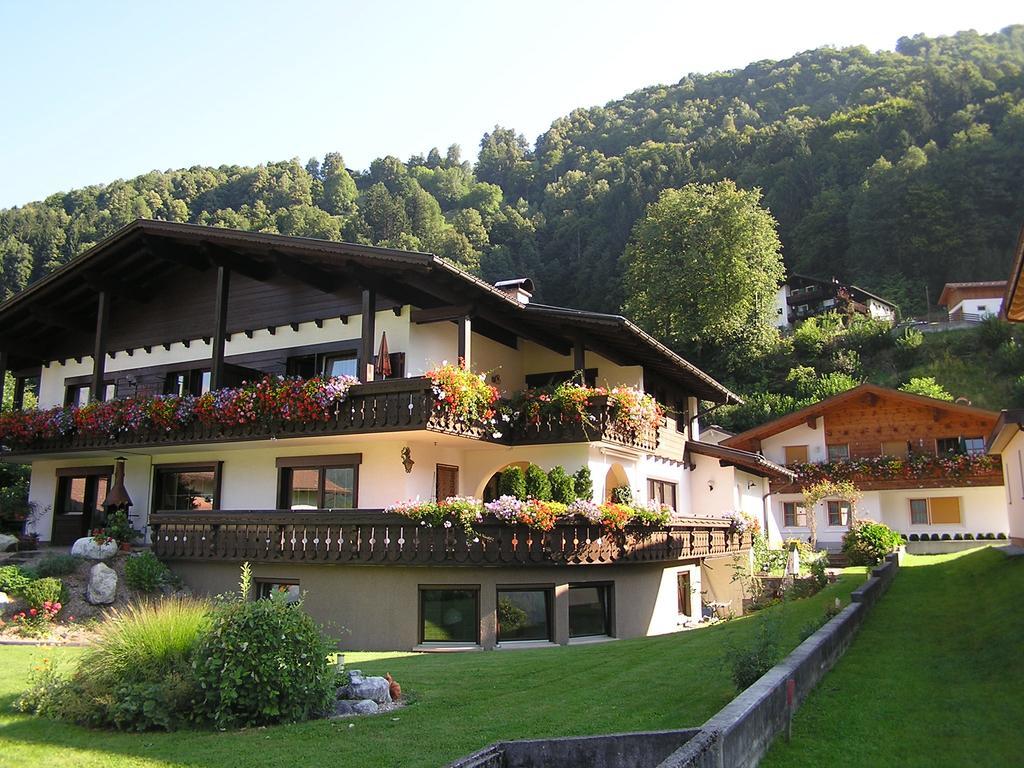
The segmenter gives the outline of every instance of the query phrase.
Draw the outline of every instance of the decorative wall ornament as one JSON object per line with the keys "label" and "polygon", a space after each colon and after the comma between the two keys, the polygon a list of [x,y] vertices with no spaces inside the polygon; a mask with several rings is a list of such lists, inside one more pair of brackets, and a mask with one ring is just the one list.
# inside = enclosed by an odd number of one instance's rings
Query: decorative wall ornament
{"label": "decorative wall ornament", "polygon": [[402,462],[405,468],[406,474],[410,474],[415,463],[411,456],[411,450],[408,446],[404,446],[401,452]]}

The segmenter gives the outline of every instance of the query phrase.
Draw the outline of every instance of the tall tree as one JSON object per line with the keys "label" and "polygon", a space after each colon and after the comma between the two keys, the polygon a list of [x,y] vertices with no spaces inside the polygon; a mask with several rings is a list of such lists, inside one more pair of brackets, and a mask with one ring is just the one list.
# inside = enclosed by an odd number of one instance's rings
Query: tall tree
{"label": "tall tree", "polygon": [[694,350],[705,360],[729,345],[738,345],[752,355],[766,350],[774,339],[775,297],[784,272],[775,220],[761,204],[760,190],[741,190],[730,180],[711,184],[689,184],[680,189],[664,191],[635,228],[625,254],[625,311],[646,329],[679,350]]}

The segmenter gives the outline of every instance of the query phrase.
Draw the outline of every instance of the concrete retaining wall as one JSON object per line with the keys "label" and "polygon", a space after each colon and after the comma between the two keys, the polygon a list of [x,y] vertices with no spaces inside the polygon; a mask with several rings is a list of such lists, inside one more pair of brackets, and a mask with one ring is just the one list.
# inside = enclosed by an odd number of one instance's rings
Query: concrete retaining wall
{"label": "concrete retaining wall", "polygon": [[450,764],[449,768],[665,768],[754,768],[777,736],[785,730],[790,718],[814,687],[844,653],[867,614],[888,588],[899,567],[899,553],[893,553],[883,565],[875,568],[867,581],[851,593],[851,604],[807,639],[782,661],[697,729],[557,739],[500,742]]}
{"label": "concrete retaining wall", "polygon": [[1008,543],[1006,539],[1000,540],[983,540],[909,541],[905,543],[906,552],[915,555],[925,555],[955,553],[984,546],[1001,545]]}
{"label": "concrete retaining wall", "polygon": [[629,766],[654,766],[700,731],[695,728],[680,730],[615,734],[594,736],[500,742],[450,764],[449,768],[566,768],[570,766],[585,766],[589,768],[625,768]]}
{"label": "concrete retaining wall", "polygon": [[851,594],[852,603],[800,645],[797,649],[705,723],[698,734],[660,764],[658,768],[753,768],[767,751],[775,737],[784,731],[791,716],[814,687],[846,650],[869,610],[887,589],[898,568],[897,555],[891,555],[885,564],[873,570],[871,578]]}

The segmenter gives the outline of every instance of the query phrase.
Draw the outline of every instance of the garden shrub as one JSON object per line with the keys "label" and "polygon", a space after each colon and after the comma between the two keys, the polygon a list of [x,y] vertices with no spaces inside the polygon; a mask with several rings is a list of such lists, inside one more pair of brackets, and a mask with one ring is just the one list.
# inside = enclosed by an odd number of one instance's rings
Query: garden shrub
{"label": "garden shrub", "polygon": [[930,537],[931,542],[932,541],[940,541],[940,535],[936,533],[932,533]]}
{"label": "garden shrub", "polygon": [[574,475],[576,498],[592,502],[594,491],[592,476],[589,467],[583,465]]}
{"label": "garden shrub", "polygon": [[828,558],[827,554],[823,553],[810,563],[810,572],[816,586],[819,589],[823,588],[828,582],[827,566],[828,562]]}
{"label": "garden shrub", "polygon": [[879,563],[884,557],[902,544],[902,540],[898,534],[886,525],[868,520],[863,520],[856,523],[843,537],[842,550],[847,556],[852,565],[873,565]]}
{"label": "garden shrub", "polygon": [[974,540],[975,538],[973,534],[971,533],[965,533],[964,536],[964,540]]}
{"label": "garden shrub", "polygon": [[27,584],[33,580],[33,576],[17,565],[7,565],[5,566],[0,566],[0,591],[4,592],[11,595],[21,595],[24,588]]}
{"label": "garden shrub", "polygon": [[1007,535],[1003,532],[999,532],[996,538],[1000,540],[1005,540],[1007,539]]}
{"label": "garden shrub", "polygon": [[909,541],[913,542],[917,542],[919,540],[919,536],[917,533],[913,533],[909,535]]}
{"label": "garden shrub", "polygon": [[995,539],[995,535],[990,532],[985,535],[985,539],[988,540],[993,540]]}
{"label": "garden shrub", "polygon": [[170,575],[170,570],[149,550],[130,556],[125,564],[124,575],[126,584],[135,589],[145,592],[154,592],[160,589]]}
{"label": "garden shrub", "polygon": [[842,344],[848,348],[858,350],[859,352],[871,354],[892,347],[895,341],[888,320],[857,315],[851,319],[847,332],[841,337]]}
{"label": "garden shrub", "polygon": [[799,635],[799,642],[803,642],[811,636],[822,626],[822,622],[812,619],[806,622],[801,628]]}
{"label": "garden shrub", "polygon": [[906,369],[914,366],[919,360],[921,348],[924,342],[924,334],[920,331],[914,328],[908,327],[903,334],[896,338],[895,343],[895,356],[902,369]]}
{"label": "garden shrub", "polygon": [[627,486],[619,486],[613,488],[611,492],[611,501],[614,503],[629,506],[633,504],[633,493],[631,487]]}
{"label": "garden shrub", "polygon": [[947,541],[951,540],[951,537],[949,533],[944,533],[940,536],[942,541]]}
{"label": "garden shrub", "polygon": [[961,533],[956,533],[953,537],[954,540],[959,541],[963,539],[963,537]]}
{"label": "garden shrub", "polygon": [[551,491],[551,497],[553,501],[565,504],[569,504],[576,500],[575,479],[571,476],[567,474],[562,466],[555,466],[548,474],[548,479]]}
{"label": "garden shrub", "polygon": [[725,660],[731,671],[731,676],[737,691],[743,691],[755,682],[776,664],[780,657],[778,638],[780,627],[780,616],[768,614],[762,617],[757,626],[753,640],[746,646],[731,645],[726,652]]}
{"label": "garden shrub", "polygon": [[526,500],[526,483],[523,471],[519,466],[511,466],[502,471],[499,482],[499,495],[506,495],[521,500]]}
{"label": "garden shrub", "polygon": [[67,554],[51,554],[43,558],[32,567],[32,572],[38,577],[56,577],[68,575],[76,571],[79,566],[83,561],[83,558]]}
{"label": "garden shrub", "polygon": [[1016,340],[1011,338],[1003,343],[995,350],[994,359],[995,366],[997,370],[1003,373],[1016,373],[1024,369],[1024,345],[1019,344]]}
{"label": "garden shrub", "polygon": [[63,583],[60,579],[52,577],[46,577],[28,582],[22,587],[19,594],[31,608],[42,609],[44,603],[65,603],[67,599],[67,591]]}
{"label": "garden shrub", "polygon": [[995,350],[1005,343],[1011,341],[1012,337],[1012,330],[1010,325],[996,316],[989,316],[982,320],[977,329],[977,337],[982,346],[990,350]]}
{"label": "garden shrub", "polygon": [[219,728],[303,720],[323,714],[334,697],[335,678],[326,658],[336,649],[322,635],[317,625],[301,608],[301,604],[290,604],[276,596],[271,599],[227,603],[214,611],[210,628],[196,648],[192,666],[194,677],[201,691],[196,701],[196,712]]}
{"label": "garden shrub", "polygon": [[531,463],[528,467],[525,475],[526,497],[542,501],[551,501],[552,499],[550,483],[546,474],[539,466]]}

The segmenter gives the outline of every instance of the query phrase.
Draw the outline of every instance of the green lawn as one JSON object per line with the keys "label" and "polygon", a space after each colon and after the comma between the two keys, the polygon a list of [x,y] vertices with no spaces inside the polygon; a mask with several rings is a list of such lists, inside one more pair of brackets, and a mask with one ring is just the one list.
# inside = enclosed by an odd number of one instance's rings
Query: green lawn
{"label": "green lawn", "polygon": [[766,768],[814,766],[1000,766],[1021,765],[1024,760],[1024,617],[1019,604],[1024,590],[1024,558],[1007,558],[993,549],[977,549],[955,555],[910,557],[886,596],[874,609],[851,647],[796,714],[791,744],[778,740],[762,765]]}
{"label": "green lawn", "polygon": [[[355,766],[438,766],[495,740],[697,726],[735,695],[722,662],[723,644],[752,635],[757,619],[752,617],[682,634],[567,648],[459,654],[397,655],[345,654],[350,669],[357,664],[366,673],[392,672],[415,702],[394,714],[354,720],[325,721],[236,732],[210,732],[125,734],[94,731],[45,720],[12,714],[10,707],[33,664],[43,657],[72,657],[77,651],[0,646],[0,767],[95,768],[138,766],[268,766],[338,765]],[[839,596],[843,598],[864,579],[863,573],[852,572],[817,596],[772,609],[785,611],[785,643],[788,650],[797,644],[799,631],[809,621],[823,616],[825,606]]]}

